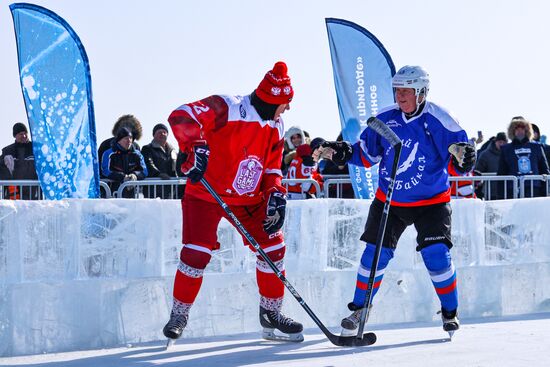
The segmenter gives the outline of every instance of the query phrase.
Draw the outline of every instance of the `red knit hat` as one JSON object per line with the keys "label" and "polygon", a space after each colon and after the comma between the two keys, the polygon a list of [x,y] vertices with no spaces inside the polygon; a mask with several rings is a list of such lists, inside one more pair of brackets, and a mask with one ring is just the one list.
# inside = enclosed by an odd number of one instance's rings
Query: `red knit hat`
{"label": "red knit hat", "polygon": [[279,105],[289,103],[291,102],[293,95],[293,87],[292,89],[290,78],[287,74],[287,65],[283,62],[279,61],[274,66],[272,70],[268,71],[256,90],[256,95],[263,101],[270,104]]}

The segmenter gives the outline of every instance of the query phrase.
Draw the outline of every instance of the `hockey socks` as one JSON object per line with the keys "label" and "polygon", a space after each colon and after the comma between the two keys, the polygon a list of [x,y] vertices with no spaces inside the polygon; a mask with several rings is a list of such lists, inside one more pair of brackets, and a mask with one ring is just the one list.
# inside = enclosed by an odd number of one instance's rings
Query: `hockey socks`
{"label": "hockey socks", "polygon": [[[365,249],[361,258],[361,262],[357,274],[357,279],[355,293],[353,301],[354,304],[359,307],[363,307],[365,301],[372,264],[376,248],[375,244],[367,243]],[[374,281],[371,299],[372,300],[376,294],[381,283],[385,269],[392,258],[394,254],[394,250],[386,247],[382,247]]]}
{"label": "hockey socks", "polygon": [[420,251],[426,267],[429,272],[430,276],[436,292],[440,300],[442,308],[447,311],[455,311],[458,306],[458,299],[456,273],[448,247],[443,242],[427,246]]}

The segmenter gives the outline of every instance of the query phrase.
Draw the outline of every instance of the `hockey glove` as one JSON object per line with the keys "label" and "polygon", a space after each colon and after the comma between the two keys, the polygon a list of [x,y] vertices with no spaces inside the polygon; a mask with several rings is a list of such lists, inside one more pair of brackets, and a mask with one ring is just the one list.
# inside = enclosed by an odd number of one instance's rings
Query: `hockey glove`
{"label": "hockey glove", "polygon": [[136,174],[130,173],[132,174],[126,174],[124,177],[123,182],[132,181],[137,181],[138,179]]}
{"label": "hockey glove", "polygon": [[476,162],[476,153],[475,146],[468,143],[463,142],[455,144],[457,153],[452,155],[453,164],[457,170],[463,173],[470,172],[474,166]]}
{"label": "hockey glove", "polygon": [[204,175],[207,168],[208,161],[210,153],[209,147],[206,145],[206,141],[197,141],[191,146],[193,147],[187,149],[187,158],[181,166],[181,171],[194,183],[200,181]]}
{"label": "hockey glove", "polygon": [[263,227],[265,232],[271,235],[279,231],[282,227],[284,222],[286,209],[286,197],[284,193],[277,191],[273,191],[270,195],[268,200],[266,213],[266,217],[263,223]]}
{"label": "hockey glove", "polygon": [[344,141],[330,141],[322,144],[322,148],[329,148],[321,155],[325,158],[332,160],[336,165],[341,166],[346,164],[352,157],[353,151],[352,145],[348,142]]}
{"label": "hockey glove", "polygon": [[306,144],[304,144],[297,147],[296,151],[297,155],[302,159],[304,165],[310,167],[314,167],[315,163],[312,157],[312,151],[310,145]]}

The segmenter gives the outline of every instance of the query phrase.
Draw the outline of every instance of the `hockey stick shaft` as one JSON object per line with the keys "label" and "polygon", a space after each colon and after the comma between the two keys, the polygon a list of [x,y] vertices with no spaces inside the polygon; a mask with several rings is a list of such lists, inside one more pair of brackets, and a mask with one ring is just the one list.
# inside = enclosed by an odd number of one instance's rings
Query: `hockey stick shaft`
{"label": "hockey stick shaft", "polygon": [[382,216],[379,225],[377,236],[375,252],[371,266],[365,299],[362,310],[357,334],[357,338],[362,338],[364,329],[372,300],[372,293],[384,237],[385,234],[388,216],[391,205],[391,200],[393,192],[402,145],[402,142],[396,134],[380,120],[375,117],[371,117],[367,121],[368,126],[388,141],[392,146],[394,150],[394,154],[390,179],[386,195],[386,200],[384,204]]}
{"label": "hockey stick shaft", "polygon": [[370,338],[368,343],[361,343],[354,341],[355,337],[344,337],[335,335],[331,333],[310,308],[293,286],[290,283],[252,236],[244,227],[236,216],[226,203],[220,197],[206,180],[204,177],[200,181],[226,213],[231,219],[240,233],[248,240],[277,276],[298,302],[326,336],[333,344],[341,346],[345,345],[350,346],[360,346],[374,343],[376,336],[370,332],[366,337]]}

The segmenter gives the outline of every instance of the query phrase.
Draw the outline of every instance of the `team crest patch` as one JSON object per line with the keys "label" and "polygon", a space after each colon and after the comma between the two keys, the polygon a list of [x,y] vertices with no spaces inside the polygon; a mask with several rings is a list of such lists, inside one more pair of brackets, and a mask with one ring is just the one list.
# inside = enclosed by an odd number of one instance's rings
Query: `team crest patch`
{"label": "team crest patch", "polygon": [[233,183],[233,187],[239,195],[243,195],[255,191],[256,187],[257,187],[260,180],[263,169],[263,167],[259,160],[255,157],[250,157],[240,162],[236,177],[235,178]]}
{"label": "team crest patch", "polygon": [[277,87],[272,87],[271,90],[271,94],[275,96],[277,96],[281,94],[281,88]]}
{"label": "team crest patch", "polygon": [[393,119],[386,122],[386,125],[389,127],[399,127],[402,125],[395,120]]}

